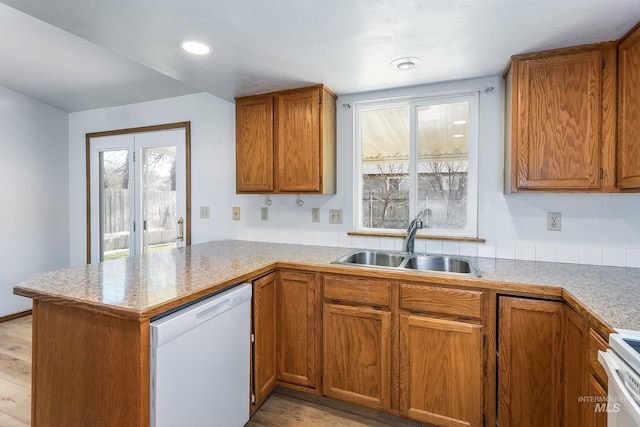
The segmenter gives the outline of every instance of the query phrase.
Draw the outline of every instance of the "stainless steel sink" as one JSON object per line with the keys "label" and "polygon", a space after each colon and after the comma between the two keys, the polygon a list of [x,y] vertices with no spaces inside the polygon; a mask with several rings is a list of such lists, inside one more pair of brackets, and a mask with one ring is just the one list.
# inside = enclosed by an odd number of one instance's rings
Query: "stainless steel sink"
{"label": "stainless steel sink", "polygon": [[403,252],[387,251],[365,250],[356,250],[344,256],[332,263],[336,264],[365,267],[381,268],[399,271],[411,271],[432,272],[477,277],[481,277],[480,271],[474,258],[468,257],[445,255],[413,254]]}
{"label": "stainless steel sink", "polygon": [[364,251],[358,251],[350,254],[345,258],[341,258],[341,264],[357,264],[370,266],[389,267],[398,267],[405,259],[405,255],[388,252]]}
{"label": "stainless steel sink", "polygon": [[470,274],[474,273],[470,260],[458,257],[444,256],[420,256],[422,255],[409,258],[403,267],[416,270],[430,270],[451,273],[459,273]]}

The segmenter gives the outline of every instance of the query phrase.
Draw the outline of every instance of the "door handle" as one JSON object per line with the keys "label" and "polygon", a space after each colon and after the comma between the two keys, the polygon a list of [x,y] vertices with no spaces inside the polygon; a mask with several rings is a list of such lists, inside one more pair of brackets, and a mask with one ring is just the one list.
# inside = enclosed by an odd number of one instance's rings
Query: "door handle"
{"label": "door handle", "polygon": [[184,221],[183,217],[180,217],[178,220],[178,236],[175,238],[171,240],[175,241],[180,241],[180,242],[184,241]]}

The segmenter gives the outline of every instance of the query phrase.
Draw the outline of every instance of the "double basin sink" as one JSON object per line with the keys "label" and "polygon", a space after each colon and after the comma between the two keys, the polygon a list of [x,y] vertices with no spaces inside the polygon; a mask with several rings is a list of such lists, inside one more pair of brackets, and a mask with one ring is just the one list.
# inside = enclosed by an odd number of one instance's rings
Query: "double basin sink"
{"label": "double basin sink", "polygon": [[480,271],[475,260],[469,257],[442,255],[416,254],[403,252],[370,250],[355,250],[333,262],[335,264],[380,268],[399,271],[416,271],[455,274],[473,277],[481,277]]}

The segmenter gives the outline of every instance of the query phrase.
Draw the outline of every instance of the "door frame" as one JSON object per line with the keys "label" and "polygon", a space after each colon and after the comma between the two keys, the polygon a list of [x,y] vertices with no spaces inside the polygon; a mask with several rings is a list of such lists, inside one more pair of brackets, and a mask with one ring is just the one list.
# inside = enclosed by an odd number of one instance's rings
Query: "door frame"
{"label": "door frame", "polygon": [[191,242],[191,161],[190,144],[191,140],[190,131],[190,121],[180,122],[123,129],[86,133],[85,137],[86,155],[86,255],[86,260],[87,264],[91,264],[91,176],[91,139],[99,137],[150,132],[157,131],[179,129],[184,129],[185,133],[186,193],[186,216],[188,220],[185,229],[185,245],[189,246]]}

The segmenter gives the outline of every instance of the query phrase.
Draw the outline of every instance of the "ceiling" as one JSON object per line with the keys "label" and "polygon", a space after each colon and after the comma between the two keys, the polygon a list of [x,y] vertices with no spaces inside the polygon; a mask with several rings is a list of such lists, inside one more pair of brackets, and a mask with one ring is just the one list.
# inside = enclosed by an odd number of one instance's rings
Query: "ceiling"
{"label": "ceiling", "polygon": [[[640,20],[640,0],[403,0],[177,0],[0,0],[0,70],[0,84],[70,112],[158,99],[204,91],[230,101],[237,96],[323,82],[339,95],[390,88],[501,74],[511,54],[618,39]],[[187,38],[206,41],[214,49],[209,56],[197,57],[181,51],[178,44]],[[392,60],[406,56],[419,56],[424,62],[412,71],[397,71],[388,66]]]}

